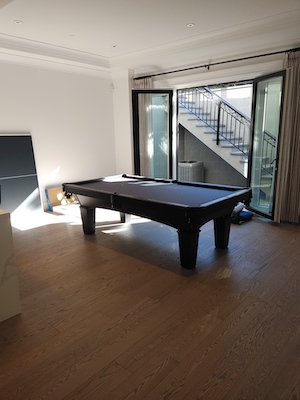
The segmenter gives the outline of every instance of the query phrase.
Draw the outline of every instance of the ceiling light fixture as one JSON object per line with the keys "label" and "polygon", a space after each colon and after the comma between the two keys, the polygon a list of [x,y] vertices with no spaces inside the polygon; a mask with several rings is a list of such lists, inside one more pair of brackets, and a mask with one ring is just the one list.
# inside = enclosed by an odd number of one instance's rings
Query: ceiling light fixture
{"label": "ceiling light fixture", "polygon": [[191,28],[195,26],[195,23],[187,23],[186,27],[187,26],[189,28]]}
{"label": "ceiling light fixture", "polygon": [[19,24],[23,24],[23,21],[21,20],[13,20],[13,23],[21,25]]}

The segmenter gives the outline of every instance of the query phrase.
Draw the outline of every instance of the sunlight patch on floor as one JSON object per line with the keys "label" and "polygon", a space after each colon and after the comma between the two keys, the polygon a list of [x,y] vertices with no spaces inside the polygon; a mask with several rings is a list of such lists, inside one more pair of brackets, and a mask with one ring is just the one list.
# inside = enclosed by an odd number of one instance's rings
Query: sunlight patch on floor
{"label": "sunlight patch on floor", "polygon": [[[66,206],[53,208],[53,212],[47,211],[45,212],[41,210],[29,211],[22,209],[17,210],[11,213],[11,225],[18,230],[24,231],[51,224],[68,223],[71,225],[82,225],[82,222],[78,203]],[[126,230],[128,225],[127,223],[120,223],[120,213],[116,211],[103,209],[96,209],[96,222],[96,229],[101,229],[104,233],[111,234]],[[135,224],[149,221],[149,220],[136,216],[132,216],[130,220],[130,224]],[[102,224],[98,227],[97,224]]]}
{"label": "sunlight patch on floor", "polygon": [[19,230],[24,231],[28,230],[47,225],[61,223],[72,223],[75,217],[68,215],[58,215],[48,212],[44,212],[40,210],[38,211],[34,211],[19,213],[15,213],[15,212],[11,214],[11,226]]}

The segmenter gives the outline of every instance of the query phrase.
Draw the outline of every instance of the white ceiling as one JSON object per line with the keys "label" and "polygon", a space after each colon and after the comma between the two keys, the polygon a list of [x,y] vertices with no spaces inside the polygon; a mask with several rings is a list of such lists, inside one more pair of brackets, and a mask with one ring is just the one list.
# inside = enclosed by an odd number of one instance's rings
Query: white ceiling
{"label": "white ceiling", "polygon": [[[204,62],[215,62],[231,57],[298,47],[300,43],[300,0],[208,0],[109,0],[0,0],[0,54],[15,55],[30,54],[34,57],[65,60],[89,64],[102,70],[120,67],[131,68],[137,73],[161,70],[165,68],[182,67]],[[194,27],[188,28],[187,23],[194,23]]]}

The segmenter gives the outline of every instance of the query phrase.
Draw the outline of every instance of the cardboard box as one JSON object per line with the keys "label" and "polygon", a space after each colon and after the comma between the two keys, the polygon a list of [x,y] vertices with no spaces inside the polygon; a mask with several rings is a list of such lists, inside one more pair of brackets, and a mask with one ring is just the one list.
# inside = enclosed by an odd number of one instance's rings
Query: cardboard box
{"label": "cardboard box", "polygon": [[76,195],[72,194],[73,195],[69,198],[66,197],[63,191],[62,186],[58,187],[50,188],[45,188],[46,197],[49,211],[53,211],[53,207],[58,206],[65,206],[71,204],[78,203],[78,199],[77,199]]}

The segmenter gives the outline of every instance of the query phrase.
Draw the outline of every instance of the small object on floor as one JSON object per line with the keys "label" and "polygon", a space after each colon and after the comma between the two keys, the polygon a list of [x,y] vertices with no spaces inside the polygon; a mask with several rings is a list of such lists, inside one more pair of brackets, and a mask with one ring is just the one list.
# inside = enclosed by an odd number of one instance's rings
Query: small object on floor
{"label": "small object on floor", "polygon": [[237,224],[241,224],[244,222],[251,220],[253,216],[253,213],[245,209],[243,204],[241,203],[240,202],[234,209],[231,216],[231,222]]}

